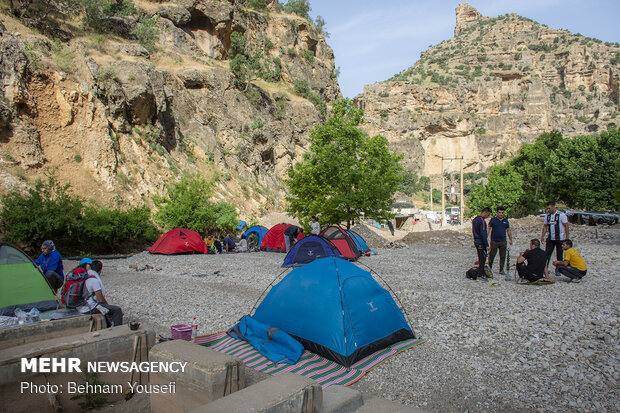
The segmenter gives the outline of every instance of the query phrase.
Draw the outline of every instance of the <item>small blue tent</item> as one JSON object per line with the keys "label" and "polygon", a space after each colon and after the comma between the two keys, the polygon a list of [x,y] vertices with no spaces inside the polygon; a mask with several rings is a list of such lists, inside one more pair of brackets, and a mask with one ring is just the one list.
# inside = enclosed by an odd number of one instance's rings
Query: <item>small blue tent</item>
{"label": "small blue tent", "polygon": [[389,293],[374,280],[370,273],[345,260],[333,257],[329,257],[316,260],[304,266],[294,269],[281,281],[272,288],[256,310],[253,317],[258,321],[268,325],[280,328],[302,343],[306,349],[348,367],[367,356],[396,342],[415,337],[404,316]]}
{"label": "small blue tent", "polygon": [[252,233],[254,233],[257,237],[257,244],[259,247],[264,236],[268,231],[266,227],[258,225],[251,227],[245,231],[242,235],[242,239],[243,238],[247,239],[250,235]]}
{"label": "small blue tent", "polygon": [[362,254],[362,255],[370,251],[370,249],[365,241],[360,235],[355,232],[351,230],[347,230],[346,232],[348,233],[353,240],[359,250]]}
{"label": "small blue tent", "polygon": [[301,239],[294,245],[286,256],[282,265],[282,267],[295,267],[307,264],[317,259],[332,256],[341,257],[341,255],[337,248],[328,240],[322,236],[311,235]]}

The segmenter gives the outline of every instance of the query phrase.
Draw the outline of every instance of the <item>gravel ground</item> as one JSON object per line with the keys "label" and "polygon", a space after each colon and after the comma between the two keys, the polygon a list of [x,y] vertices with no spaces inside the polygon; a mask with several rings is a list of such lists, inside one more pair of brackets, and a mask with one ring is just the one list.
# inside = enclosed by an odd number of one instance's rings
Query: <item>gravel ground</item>
{"label": "gravel ground", "polygon": [[[431,411],[475,411],[620,412],[619,268],[620,264],[620,227],[571,227],[571,238],[588,264],[588,274],[580,284],[559,283],[545,286],[527,286],[505,281],[503,277],[488,281],[465,280],[464,274],[476,258],[469,227],[465,224],[454,231],[435,231],[409,234],[394,248],[377,249],[378,255],[360,258],[360,262],[372,268],[386,280],[397,294],[409,315],[416,334],[429,341],[393,358],[368,374],[353,386],[361,391]],[[104,261],[103,281],[107,290],[109,302],[123,307],[126,321],[138,320],[164,336],[170,336],[169,325],[190,322],[193,316],[199,317],[199,334],[225,330],[250,311],[265,289],[283,271],[280,267],[285,254],[263,252],[225,255],[157,256],[145,252],[130,258]],[[533,217],[513,222],[515,241],[510,262],[515,263],[519,250],[525,249],[529,239],[540,236],[540,220]],[[67,262],[66,269],[76,262]]]}

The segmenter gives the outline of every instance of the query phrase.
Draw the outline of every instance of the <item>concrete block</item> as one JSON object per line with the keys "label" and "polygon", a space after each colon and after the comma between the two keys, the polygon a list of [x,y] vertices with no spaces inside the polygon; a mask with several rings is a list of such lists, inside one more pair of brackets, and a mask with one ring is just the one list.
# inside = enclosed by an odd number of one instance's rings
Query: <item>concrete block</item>
{"label": "concrete block", "polygon": [[150,377],[151,384],[163,384],[171,382],[176,383],[176,393],[166,393],[150,394],[151,411],[155,413],[186,412],[235,392],[245,387],[245,367],[240,359],[215,351],[206,347],[182,340],[175,340],[155,345],[148,356],[150,360],[159,362],[180,361],[188,363],[184,373],[153,373]]}
{"label": "concrete block", "polygon": [[359,391],[343,386],[331,386],[323,389],[323,403],[321,413],[348,413],[355,412],[363,403],[362,395]]}
{"label": "concrete block", "polygon": [[322,405],[322,388],[318,383],[308,378],[290,373],[282,373],[220,399],[192,410],[192,413],[311,413],[319,413]]}
{"label": "concrete block", "polygon": [[[154,333],[142,329],[133,331],[125,325],[93,332],[29,343],[6,349],[0,350],[0,396],[3,411],[18,412],[32,410],[38,413],[55,410],[54,404],[60,406],[65,412],[80,411],[76,401],[70,398],[80,393],[71,392],[71,384],[81,385],[85,383],[86,362],[106,361],[129,362],[142,362],[148,360],[148,349],[154,344]],[[37,358],[80,358],[82,373],[76,372],[36,373],[29,371],[21,372],[21,358]],[[146,384],[148,380],[147,373],[118,372],[99,372],[96,379],[109,386],[110,393],[104,395],[112,402],[122,400],[130,381]],[[24,390],[24,383],[30,386]]]}
{"label": "concrete block", "polygon": [[105,317],[99,313],[94,315],[86,315],[56,320],[44,321],[37,323],[18,326],[0,330],[0,350],[32,342],[47,340],[60,337],[65,337],[88,332],[101,330],[106,328]]}

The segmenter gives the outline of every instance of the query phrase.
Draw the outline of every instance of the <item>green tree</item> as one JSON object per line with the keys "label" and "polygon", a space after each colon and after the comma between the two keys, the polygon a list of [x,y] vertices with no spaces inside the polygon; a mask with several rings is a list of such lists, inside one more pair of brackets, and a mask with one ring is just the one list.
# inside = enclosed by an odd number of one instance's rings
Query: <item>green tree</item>
{"label": "green tree", "polygon": [[346,222],[348,227],[357,219],[363,216],[381,221],[391,218],[392,197],[400,181],[402,167],[399,163],[400,157],[390,152],[385,138],[381,136],[370,137],[358,127],[363,120],[363,110],[355,108],[351,100],[345,99],[334,103],[332,116],[322,125],[317,125],[310,133],[310,147],[303,160],[289,170],[289,177],[286,181],[290,194],[287,198],[289,205],[287,210],[301,221],[307,221],[313,215],[320,215],[322,222],[326,225]]}
{"label": "green tree", "polygon": [[535,210],[540,206],[540,203],[552,198],[553,189],[549,181],[549,161],[551,154],[555,152],[563,138],[559,131],[553,131],[540,135],[533,144],[523,144],[519,150],[518,155],[509,162],[523,178],[524,184],[524,189],[527,194],[526,199],[527,205],[526,209]]}
{"label": "green tree", "polygon": [[248,43],[245,35],[234,31],[231,36],[231,43],[230,56],[232,60],[229,65],[234,77],[236,87],[246,92],[251,82],[266,74],[266,70],[261,61],[263,57],[263,53],[260,47]]}
{"label": "green tree", "polygon": [[182,227],[196,231],[202,234],[207,233],[219,233],[233,230],[238,224],[237,214],[234,206],[224,201],[210,202],[213,183],[199,178],[195,179],[183,178],[182,180],[169,186],[166,196],[156,196],[152,198],[158,210],[155,214],[155,221],[166,229]]}
{"label": "green tree", "polygon": [[120,18],[128,16],[136,12],[134,5],[132,0],[80,0],[83,10],[83,21],[85,26],[99,32],[110,32],[115,30],[115,18]]}
{"label": "green tree", "polygon": [[285,12],[295,14],[308,20],[310,20],[309,12],[311,11],[311,7],[308,0],[288,0],[286,4],[282,5]]}
{"label": "green tree", "polygon": [[549,186],[554,189],[555,199],[561,201],[570,207],[593,210],[615,209],[620,207],[614,196],[614,188],[616,181],[616,171],[615,164],[620,156],[620,130],[613,128],[598,135],[586,135],[562,140],[555,152],[550,155],[547,169],[549,174]]}
{"label": "green tree", "polygon": [[493,211],[499,206],[505,207],[507,215],[518,216],[523,214],[521,207],[522,200],[525,194],[523,187],[523,177],[510,165],[497,165],[490,168],[488,176],[488,182],[484,185],[476,186],[470,193],[467,202],[467,206],[475,212],[479,212],[483,207],[490,207]]}

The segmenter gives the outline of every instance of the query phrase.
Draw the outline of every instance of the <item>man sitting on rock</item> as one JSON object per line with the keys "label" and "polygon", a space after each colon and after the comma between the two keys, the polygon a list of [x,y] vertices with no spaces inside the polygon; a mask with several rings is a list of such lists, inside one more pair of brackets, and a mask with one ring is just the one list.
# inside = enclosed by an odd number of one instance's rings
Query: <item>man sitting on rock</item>
{"label": "man sitting on rock", "polygon": [[564,250],[564,260],[560,261],[553,261],[552,263],[556,268],[555,272],[557,277],[562,276],[568,277],[568,282],[578,283],[587,274],[587,267],[585,261],[573,246],[572,240],[568,239],[562,242],[562,250]]}
{"label": "man sitting on rock", "polygon": [[545,281],[546,282],[554,282],[554,280],[547,278],[548,272],[546,264],[547,262],[547,253],[540,248],[540,241],[537,239],[532,239],[528,250],[522,252],[518,258],[516,267],[519,277],[531,282]]}

